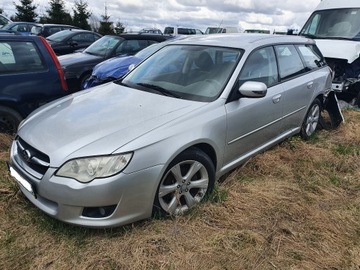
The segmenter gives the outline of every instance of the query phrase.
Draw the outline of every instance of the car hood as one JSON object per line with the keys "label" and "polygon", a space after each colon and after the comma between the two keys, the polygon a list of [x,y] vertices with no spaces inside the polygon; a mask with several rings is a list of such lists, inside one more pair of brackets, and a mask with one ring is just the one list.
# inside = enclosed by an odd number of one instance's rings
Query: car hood
{"label": "car hood", "polygon": [[67,160],[78,157],[98,155],[106,155],[112,153],[128,143],[163,125],[205,105],[206,103],[183,100],[150,93],[121,86],[111,83],[80,92],[55,101],[39,109],[29,116],[19,128],[18,135],[28,143],[40,151],[49,155],[52,167],[59,167]]}
{"label": "car hood", "polygon": [[316,43],[318,47],[322,53],[324,57],[329,58],[345,59],[350,63],[351,63],[359,57],[360,51],[360,43],[355,41],[345,40],[323,39],[316,39]]}
{"label": "car hood", "polygon": [[97,61],[100,59],[102,59],[102,57],[93,55],[83,52],[76,52],[78,53],[66,54],[67,55],[58,56],[58,59],[62,67],[63,66],[67,66],[76,64],[81,63],[88,62]]}
{"label": "car hood", "polygon": [[98,64],[94,69],[92,75],[96,76],[98,79],[103,80],[110,77],[115,78],[119,78],[125,74],[127,73],[128,69],[131,64],[135,64],[135,65],[142,61],[142,59],[135,56],[125,56],[123,57],[118,57],[109,59]]}

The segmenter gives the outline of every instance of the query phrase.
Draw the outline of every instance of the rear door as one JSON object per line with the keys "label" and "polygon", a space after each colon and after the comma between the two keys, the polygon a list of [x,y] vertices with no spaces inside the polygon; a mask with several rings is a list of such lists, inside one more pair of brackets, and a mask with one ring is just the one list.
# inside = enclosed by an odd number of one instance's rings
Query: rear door
{"label": "rear door", "polygon": [[280,78],[283,89],[283,94],[284,102],[283,111],[284,115],[283,124],[280,131],[285,132],[300,127],[309,105],[312,101],[314,94],[314,80],[311,72],[305,67],[301,58],[295,46],[291,44],[287,44],[283,45],[278,45],[274,47],[278,61]]}

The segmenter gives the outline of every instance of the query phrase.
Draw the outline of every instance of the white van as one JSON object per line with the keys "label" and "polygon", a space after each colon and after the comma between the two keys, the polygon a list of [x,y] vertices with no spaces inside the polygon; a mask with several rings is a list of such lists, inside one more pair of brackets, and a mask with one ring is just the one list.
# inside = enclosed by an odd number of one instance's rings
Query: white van
{"label": "white van", "polygon": [[360,13],[360,0],[354,0],[341,1],[337,0],[322,0],[303,27],[299,34],[316,40],[316,44],[321,51],[330,67],[335,71],[335,76],[333,82],[333,89],[338,92],[338,97],[359,106],[360,106]]}

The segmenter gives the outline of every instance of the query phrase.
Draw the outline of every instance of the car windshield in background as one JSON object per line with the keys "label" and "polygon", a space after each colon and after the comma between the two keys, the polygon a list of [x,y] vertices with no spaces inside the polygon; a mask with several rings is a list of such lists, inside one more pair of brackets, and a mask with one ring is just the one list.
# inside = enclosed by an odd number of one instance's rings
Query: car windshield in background
{"label": "car windshield in background", "polygon": [[220,95],[242,54],[242,50],[216,47],[177,45],[171,45],[160,50],[145,61],[140,65],[122,81],[123,84],[137,89],[195,101],[202,101],[209,102],[214,100]]}
{"label": "car windshield in background", "polygon": [[123,39],[118,37],[112,36],[104,36],[85,49],[84,52],[89,54],[98,56],[105,57],[109,54],[108,53],[112,51]]}
{"label": "car windshield in background", "polygon": [[69,36],[69,31],[62,31],[58,32],[46,38],[48,40],[53,41],[60,42]]}
{"label": "car windshield in background", "polygon": [[10,23],[5,25],[0,29],[4,30],[8,30],[14,25]]}
{"label": "car windshield in background", "polygon": [[313,38],[323,38],[330,39],[334,38],[339,39],[339,38],[348,39],[359,41],[360,39],[360,8],[350,8],[348,9],[339,9],[323,10],[314,12],[303,28],[303,29],[299,34]]}

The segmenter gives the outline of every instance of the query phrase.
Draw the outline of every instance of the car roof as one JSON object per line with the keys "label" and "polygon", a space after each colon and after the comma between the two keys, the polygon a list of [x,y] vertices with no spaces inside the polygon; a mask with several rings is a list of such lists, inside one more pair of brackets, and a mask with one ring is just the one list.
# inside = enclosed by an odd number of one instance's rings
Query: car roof
{"label": "car roof", "polygon": [[13,22],[9,22],[8,25],[24,24],[30,24],[37,25],[41,25],[41,24],[34,22],[19,21],[14,22],[13,20]]}
{"label": "car roof", "polygon": [[70,25],[62,24],[52,24],[47,23],[43,24],[40,25],[44,26],[65,26],[69,27],[78,28],[78,27]]}
{"label": "car roof", "polygon": [[34,22],[33,22],[18,21],[14,22],[10,22],[4,26],[8,26],[7,27],[16,25],[21,24],[28,24],[36,26],[41,26],[41,24]]}
{"label": "car roof", "polygon": [[315,42],[308,38],[297,36],[287,35],[289,36],[283,35],[259,34],[250,34],[239,33],[235,34],[229,34],[225,35],[221,34],[203,35],[193,35],[186,39],[181,40],[177,40],[171,43],[171,45],[177,44],[202,45],[206,45],[215,46],[236,48],[249,49],[257,47],[276,44],[293,43],[303,43],[314,44]]}
{"label": "car roof", "polygon": [[143,34],[135,33],[130,33],[126,34],[121,34],[116,36],[126,39],[137,39],[141,40],[141,39],[145,40],[146,39],[155,40],[159,40],[163,41],[167,39],[172,38],[172,36],[168,35],[163,35],[147,33],[141,33]]}
{"label": "car roof", "polygon": [[85,30],[76,28],[69,28],[71,29],[66,29],[58,32],[65,32],[80,33],[97,33],[89,30]]}
{"label": "car roof", "polygon": [[36,40],[40,39],[40,37],[35,35],[11,35],[7,34],[9,35],[0,35],[0,40],[14,40],[19,41],[17,40],[24,41]]}

